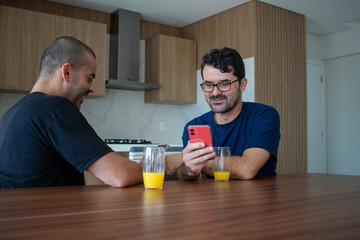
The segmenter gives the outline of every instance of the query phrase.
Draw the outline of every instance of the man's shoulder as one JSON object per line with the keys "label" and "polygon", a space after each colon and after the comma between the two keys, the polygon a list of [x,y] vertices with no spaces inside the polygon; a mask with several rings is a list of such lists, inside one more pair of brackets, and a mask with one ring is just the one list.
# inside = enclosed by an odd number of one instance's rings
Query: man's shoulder
{"label": "man's shoulder", "polygon": [[23,119],[20,121],[26,121],[26,119],[30,119],[45,120],[49,118],[53,118],[64,111],[68,112],[67,115],[73,115],[80,111],[76,108],[73,104],[63,97],[59,96],[55,96],[47,95],[42,93],[36,92],[37,93],[32,93],[25,96],[18,102],[12,107],[8,110],[4,117],[8,119]]}
{"label": "man's shoulder", "polygon": [[47,95],[39,92],[35,92],[30,94],[25,97],[23,102],[24,104],[28,104],[35,107],[36,108],[48,108],[49,110],[53,109],[53,110],[57,109],[70,107],[72,104],[65,98],[61,96],[55,95]]}
{"label": "man's shoulder", "polygon": [[244,116],[247,120],[248,121],[252,121],[257,124],[271,123],[277,125],[277,127],[280,123],[280,116],[277,110],[272,106],[261,103],[247,103],[248,105],[247,110]]}
{"label": "man's shoulder", "polygon": [[43,101],[42,100],[46,101],[45,100],[54,102],[69,103],[70,103],[67,99],[61,96],[57,95],[49,95],[39,92],[35,92],[28,95],[29,99],[39,100]]}
{"label": "man's shoulder", "polygon": [[262,103],[252,102],[243,102],[244,105],[248,106],[249,109],[262,110],[266,110],[271,109],[272,111],[272,109],[276,111],[276,110],[273,106]]}
{"label": "man's shoulder", "polygon": [[278,115],[278,111],[272,106],[261,103],[251,102],[245,102],[243,103],[245,107],[246,108],[248,113],[253,113],[257,115],[258,114],[268,113]]}

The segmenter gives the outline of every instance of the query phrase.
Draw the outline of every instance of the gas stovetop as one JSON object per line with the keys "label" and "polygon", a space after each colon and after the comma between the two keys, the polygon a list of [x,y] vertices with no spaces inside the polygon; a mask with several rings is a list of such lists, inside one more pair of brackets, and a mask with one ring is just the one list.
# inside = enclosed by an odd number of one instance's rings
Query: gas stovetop
{"label": "gas stovetop", "polygon": [[110,144],[150,144],[153,142],[149,141],[142,139],[129,139],[131,140],[127,139],[105,139],[105,143]]}

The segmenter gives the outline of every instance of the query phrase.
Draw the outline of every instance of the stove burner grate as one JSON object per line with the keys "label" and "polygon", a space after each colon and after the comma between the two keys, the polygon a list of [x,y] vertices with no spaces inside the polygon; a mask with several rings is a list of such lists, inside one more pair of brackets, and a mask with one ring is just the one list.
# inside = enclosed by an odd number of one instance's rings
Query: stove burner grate
{"label": "stove burner grate", "polygon": [[105,139],[105,143],[110,144],[150,144],[153,142],[149,141],[142,139],[129,139],[131,140],[127,139]]}

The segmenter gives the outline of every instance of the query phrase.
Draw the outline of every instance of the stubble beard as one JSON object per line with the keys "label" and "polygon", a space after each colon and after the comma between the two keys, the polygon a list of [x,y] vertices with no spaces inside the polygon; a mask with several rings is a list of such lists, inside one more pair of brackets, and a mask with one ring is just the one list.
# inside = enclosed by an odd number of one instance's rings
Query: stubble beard
{"label": "stubble beard", "polygon": [[[236,95],[234,96],[233,101],[230,102],[228,97],[225,95],[221,95],[215,96],[211,95],[208,99],[207,97],[206,100],[211,109],[214,113],[219,113],[221,114],[231,112],[240,100],[241,96],[241,92],[239,87],[237,91],[236,90]],[[216,108],[216,105],[215,105],[210,101],[215,99],[226,99],[223,108],[219,109]]]}
{"label": "stubble beard", "polygon": [[74,85],[68,93],[68,99],[80,110],[82,102],[81,101],[82,96],[79,95],[79,93],[81,90],[79,86],[79,80],[77,74],[78,73],[74,73],[73,79],[73,83]]}

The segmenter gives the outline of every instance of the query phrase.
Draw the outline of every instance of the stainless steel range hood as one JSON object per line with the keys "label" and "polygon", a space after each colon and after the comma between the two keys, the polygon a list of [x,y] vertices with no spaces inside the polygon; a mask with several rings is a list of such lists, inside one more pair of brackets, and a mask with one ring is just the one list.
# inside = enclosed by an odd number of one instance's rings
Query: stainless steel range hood
{"label": "stainless steel range hood", "polygon": [[127,10],[119,9],[111,14],[110,37],[109,80],[106,81],[106,88],[140,91],[151,89],[161,88],[160,84],[141,82],[139,80],[140,33],[140,13],[133,12]]}

